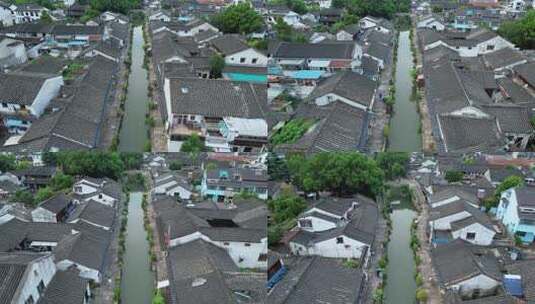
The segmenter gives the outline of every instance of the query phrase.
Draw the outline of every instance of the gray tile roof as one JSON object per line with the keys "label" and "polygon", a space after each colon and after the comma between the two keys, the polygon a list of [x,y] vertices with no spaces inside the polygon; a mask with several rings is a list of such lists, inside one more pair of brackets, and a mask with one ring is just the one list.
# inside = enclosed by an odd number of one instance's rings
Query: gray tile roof
{"label": "gray tile roof", "polygon": [[115,210],[114,208],[97,202],[92,200],[90,200],[82,207],[83,209],[79,216],[79,220],[84,220],[92,223],[106,227],[112,227],[114,223],[115,217]]}
{"label": "gray tile roof", "polygon": [[116,62],[98,55],[91,63],[87,73],[75,90],[74,95],[64,110],[50,114],[45,114],[32,124],[30,128],[23,136],[16,145],[1,148],[4,149],[18,151],[24,150],[37,151],[48,151],[53,147],[62,150],[77,150],[93,148],[97,146],[99,138],[99,128],[102,121],[102,112],[106,104],[113,75],[116,69]]}
{"label": "gray tile roof", "polygon": [[531,96],[524,88],[509,78],[501,78],[497,80],[497,81],[503,96],[505,97],[507,101],[510,101],[514,103],[535,103],[535,97]]}
{"label": "gray tile roof", "polygon": [[516,74],[524,81],[528,83],[530,86],[534,87],[535,85],[535,73],[533,72],[535,69],[535,62],[530,62],[532,63],[528,63],[516,66],[513,69]]}
{"label": "gray tile roof", "polygon": [[222,271],[238,271],[237,267],[224,250],[201,240],[198,240],[170,248],[167,259],[170,276],[170,281],[176,302],[185,304],[210,303],[220,302],[223,303],[232,303],[236,301],[232,291],[227,287],[223,278]]}
{"label": "gray tile roof", "polygon": [[289,58],[322,59],[352,59],[354,48],[354,43],[329,43],[311,44],[297,43],[281,42],[274,51],[273,57],[278,58]]}
{"label": "gray tile roof", "polygon": [[513,64],[516,64],[527,59],[519,51],[509,48],[504,48],[494,52],[485,54],[483,55],[483,59],[487,66],[492,69],[498,69],[506,67]]}
{"label": "gray tile roof", "polygon": [[501,281],[501,275],[496,257],[491,253],[483,251],[483,249],[468,243],[462,240],[458,239],[447,244],[441,245],[431,250],[432,260],[433,265],[438,276],[440,285],[445,286],[450,286],[481,274],[485,275],[498,281]]}
{"label": "gray tile roof", "polygon": [[226,56],[231,55],[236,53],[250,48],[243,40],[241,36],[233,34],[228,34],[221,36],[211,40],[210,43],[216,50]]}
{"label": "gray tile roof", "polygon": [[524,297],[527,302],[530,303],[535,301],[535,272],[532,270],[535,269],[535,260],[529,259],[525,260],[516,261],[511,264],[505,266],[507,273],[510,274],[520,275],[522,280],[522,284]]}
{"label": "gray tile roof", "polygon": [[267,101],[265,97],[267,87],[244,83],[237,84],[226,80],[220,80],[189,78],[176,78],[170,80],[171,106],[173,113],[182,114],[194,114],[212,117],[224,117],[255,118],[265,118],[267,111]]}
{"label": "gray tile roof", "polygon": [[81,304],[85,303],[85,294],[89,283],[88,280],[81,278],[75,270],[68,270],[66,271],[57,271],[52,280],[46,288],[43,296],[38,300],[37,304]]}
{"label": "gray tile roof", "polygon": [[347,267],[343,265],[344,260],[319,257],[300,257],[295,259],[298,261],[283,261],[289,271],[282,280],[273,289],[268,295],[268,302],[275,304],[289,303],[287,304],[323,303],[336,304],[359,303],[362,296],[361,294],[364,283],[362,270]]}
{"label": "gray tile roof", "polygon": [[25,282],[21,282],[27,272],[28,265],[33,262],[39,259],[50,256],[49,254],[27,253],[18,252],[16,253],[0,253],[0,303],[4,304],[13,303],[13,298]]}
{"label": "gray tile roof", "polygon": [[336,94],[340,96],[361,104],[366,107],[370,106],[374,97],[377,84],[375,81],[371,80],[366,77],[354,72],[346,71],[344,72],[340,72],[322,81],[313,91],[308,98],[308,99],[312,100],[330,93]]}
{"label": "gray tile roof", "polygon": [[505,141],[503,133],[498,128],[496,118],[476,118],[457,115],[444,114],[439,116],[439,120],[446,150],[449,152],[495,151],[502,149],[505,145]]}
{"label": "gray tile roof", "polygon": [[533,128],[530,122],[531,115],[531,111],[529,108],[525,107],[508,104],[493,104],[491,105],[483,105],[482,108],[485,112],[497,118],[499,124],[502,131],[507,134],[524,134],[533,132]]}
{"label": "gray tile roof", "polygon": [[56,76],[38,74],[16,73],[9,74],[0,74],[0,101],[3,102],[28,106],[32,105],[46,80]]}
{"label": "gray tile roof", "polygon": [[64,194],[65,193],[60,193],[40,203],[39,206],[40,207],[50,211],[54,213],[58,213],[66,208],[71,202],[71,198]]}

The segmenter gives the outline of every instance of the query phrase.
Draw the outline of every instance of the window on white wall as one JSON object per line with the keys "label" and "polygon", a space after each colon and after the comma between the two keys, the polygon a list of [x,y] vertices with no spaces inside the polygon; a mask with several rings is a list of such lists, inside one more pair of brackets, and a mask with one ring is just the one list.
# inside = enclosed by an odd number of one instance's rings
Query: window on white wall
{"label": "window on white wall", "polygon": [[344,241],[343,237],[337,237],[336,239],[336,243],[339,244],[343,244],[344,242]]}

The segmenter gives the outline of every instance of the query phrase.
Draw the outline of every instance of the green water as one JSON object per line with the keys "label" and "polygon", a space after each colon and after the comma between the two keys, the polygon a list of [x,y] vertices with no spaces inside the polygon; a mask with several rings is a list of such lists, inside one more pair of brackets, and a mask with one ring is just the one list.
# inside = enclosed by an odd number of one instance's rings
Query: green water
{"label": "green water", "polygon": [[396,91],[395,96],[394,113],[390,122],[390,131],[388,149],[390,151],[412,152],[421,150],[421,136],[419,132],[420,118],[416,107],[416,103],[411,101],[412,87],[411,71],[413,67],[413,57],[410,45],[409,31],[404,31],[399,33],[395,83]]}
{"label": "green water", "polygon": [[146,238],[146,232],[143,225],[143,211],[141,206],[142,196],[142,192],[131,192],[128,207],[128,220],[126,234],[126,249],[124,255],[124,260],[122,286],[122,296],[121,294],[122,303],[133,304],[147,304],[151,302],[154,284],[154,276],[150,268],[149,255],[149,244]]}

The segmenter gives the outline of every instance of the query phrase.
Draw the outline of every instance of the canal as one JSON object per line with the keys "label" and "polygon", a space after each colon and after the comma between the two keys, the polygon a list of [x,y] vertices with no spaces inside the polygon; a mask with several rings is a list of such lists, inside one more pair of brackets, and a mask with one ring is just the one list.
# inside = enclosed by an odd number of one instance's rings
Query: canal
{"label": "canal", "polygon": [[129,76],[127,98],[125,104],[125,111],[120,132],[119,141],[119,151],[128,152],[143,152],[148,139],[148,128],[145,123],[145,116],[148,111],[148,86],[147,71],[143,66],[145,53],[143,48],[144,44],[143,30],[141,26],[137,26],[133,29],[132,46],[131,71]]}
{"label": "canal", "polygon": [[128,217],[126,237],[126,249],[124,255],[121,302],[131,304],[146,304],[151,302],[154,284],[154,276],[151,270],[149,258],[149,244],[146,237],[146,232],[144,228],[142,201],[143,194],[140,192],[131,192],[128,205]]}
{"label": "canal", "polygon": [[412,82],[411,71],[413,68],[413,56],[410,43],[409,31],[403,31],[399,33],[395,80],[395,102],[392,116],[390,122],[390,132],[388,140],[388,150],[399,152],[412,152],[421,150],[420,117],[417,111],[416,103],[411,101],[412,87]]}
{"label": "canal", "polygon": [[416,212],[407,206],[396,208],[395,207],[390,215],[392,222],[392,230],[387,250],[388,254],[388,263],[386,271],[387,276],[386,281],[387,281],[384,293],[385,297],[385,303],[390,304],[396,304],[400,303],[407,304],[415,303],[416,283],[414,277],[415,266],[412,249],[410,247],[410,238],[411,240],[410,230],[413,220],[416,216]]}

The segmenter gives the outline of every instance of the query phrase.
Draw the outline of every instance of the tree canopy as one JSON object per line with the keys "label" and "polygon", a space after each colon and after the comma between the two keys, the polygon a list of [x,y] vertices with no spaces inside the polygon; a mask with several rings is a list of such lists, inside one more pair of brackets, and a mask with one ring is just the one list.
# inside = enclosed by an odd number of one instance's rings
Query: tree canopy
{"label": "tree canopy", "polygon": [[220,55],[216,54],[211,57],[209,62],[210,64],[210,73],[212,77],[216,78],[220,78],[222,77],[222,73],[225,66],[225,62],[224,58]]}
{"label": "tree canopy", "polygon": [[376,161],[378,165],[383,171],[387,180],[392,180],[398,178],[405,177],[407,172],[406,171],[407,165],[409,161],[409,157],[408,153],[404,152],[384,152],[377,154]]}
{"label": "tree canopy", "polygon": [[404,0],[399,2],[392,0],[375,1],[371,0],[333,0],[332,6],[338,8],[345,8],[350,15],[355,15],[361,17],[368,15],[377,17],[392,18],[396,12],[408,12],[410,5],[410,1]]}
{"label": "tree canopy", "polygon": [[98,178],[101,177],[108,177],[116,180],[120,179],[125,169],[125,164],[119,153],[115,152],[89,151],[64,151],[66,152],[45,153],[43,159],[47,164],[56,165],[61,168],[65,174],[74,176],[79,175],[84,175]]}
{"label": "tree canopy", "polygon": [[247,3],[241,3],[232,5],[226,8],[220,13],[214,16],[211,22],[224,33],[230,33],[249,34],[261,29],[263,25],[263,18]]}
{"label": "tree canopy", "polygon": [[95,10],[100,12],[109,11],[116,12],[124,14],[128,14],[132,9],[140,7],[141,1],[139,0],[91,0],[90,3],[91,8]]}
{"label": "tree canopy", "polygon": [[196,134],[192,134],[191,136],[186,139],[183,143],[181,147],[181,152],[185,152],[196,155],[202,152],[206,149],[205,145],[201,138]]}
{"label": "tree canopy", "polygon": [[293,183],[306,192],[330,191],[337,195],[350,195],[356,193],[360,193],[374,197],[382,191],[384,180],[384,173],[375,161],[363,154],[355,152],[338,152],[334,153],[319,153],[307,158],[298,155],[290,157],[287,162]]}
{"label": "tree canopy", "polygon": [[498,30],[498,34],[513,43],[517,46],[523,49],[535,49],[535,10],[529,10],[524,17],[514,21],[510,21],[502,23]]}

